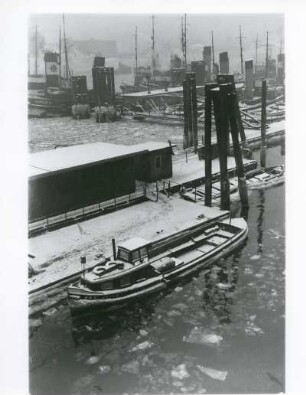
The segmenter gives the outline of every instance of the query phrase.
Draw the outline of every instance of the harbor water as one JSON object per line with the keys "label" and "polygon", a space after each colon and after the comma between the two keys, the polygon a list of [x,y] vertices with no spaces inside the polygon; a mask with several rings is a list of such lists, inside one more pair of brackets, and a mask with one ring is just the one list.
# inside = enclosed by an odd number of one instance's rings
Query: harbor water
{"label": "harbor water", "polygon": [[[106,316],[98,313],[94,316],[72,317],[65,299],[59,305],[45,312],[37,329],[30,332],[29,347],[30,391],[32,395],[105,394],[237,393],[278,393],[285,390],[284,372],[285,326],[285,186],[250,191],[250,207],[245,216],[248,222],[249,232],[247,243],[233,254],[165,292],[136,304],[125,310]],[[85,121],[76,122],[66,118],[56,118],[49,120],[30,120],[29,148],[31,152],[54,148],[54,146],[99,141],[132,144],[145,141],[171,141],[180,146],[182,138],[182,127],[148,125],[131,120],[112,124],[96,125]],[[267,166],[283,164],[284,160],[279,146],[267,150]],[[239,205],[236,201],[232,206],[233,217],[241,214]]]}

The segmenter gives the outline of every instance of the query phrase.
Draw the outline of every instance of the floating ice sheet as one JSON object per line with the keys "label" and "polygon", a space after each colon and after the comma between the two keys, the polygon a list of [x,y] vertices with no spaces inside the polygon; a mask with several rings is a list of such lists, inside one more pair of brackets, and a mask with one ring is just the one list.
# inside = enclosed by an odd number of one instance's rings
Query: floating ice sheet
{"label": "floating ice sheet", "polygon": [[221,344],[220,343],[223,339],[222,337],[216,334],[212,333],[207,333],[205,329],[196,327],[194,328],[193,328],[189,335],[190,336],[184,336],[183,339],[184,342],[200,344],[217,345]]}
{"label": "floating ice sheet", "polygon": [[228,374],[228,372],[224,371],[219,371],[212,368],[206,367],[199,365],[197,365],[198,369],[210,377],[217,380],[224,381],[226,378]]}
{"label": "floating ice sheet", "polygon": [[154,344],[152,342],[145,340],[147,341],[145,341],[141,343],[129,350],[131,352],[141,350],[143,350],[153,347]]}
{"label": "floating ice sheet", "polygon": [[185,364],[180,364],[182,365],[179,365],[174,369],[171,371],[171,376],[175,378],[181,380],[190,377],[190,375],[187,370]]}

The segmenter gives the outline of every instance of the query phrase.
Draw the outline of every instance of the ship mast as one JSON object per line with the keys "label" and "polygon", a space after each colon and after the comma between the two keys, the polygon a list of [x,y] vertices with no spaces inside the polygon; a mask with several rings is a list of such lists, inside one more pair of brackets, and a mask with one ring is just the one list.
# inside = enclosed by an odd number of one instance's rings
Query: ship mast
{"label": "ship mast", "polygon": [[269,33],[267,30],[266,46],[266,57],[265,72],[265,76],[267,79],[268,75],[268,69],[269,55],[268,51],[269,45]]}
{"label": "ship mast", "polygon": [[152,37],[151,35],[152,43],[152,75],[154,81],[155,73],[155,39],[154,22],[154,15],[152,15]]}
{"label": "ship mast", "polygon": [[59,86],[61,86],[61,81],[62,83],[61,78],[61,54],[62,56],[61,50],[62,52],[61,45],[62,44],[61,41],[62,41],[61,38],[61,25],[59,28]]}
{"label": "ship mast", "polygon": [[65,18],[63,14],[63,35],[64,45],[65,63],[65,69],[66,73],[65,76],[66,80],[68,80],[70,76],[70,72],[68,60],[67,45],[66,41],[65,28]]}
{"label": "ship mast", "polygon": [[255,74],[257,71],[257,61],[258,45],[258,35],[257,33],[255,44]]}
{"label": "ship mast", "polygon": [[214,40],[213,31],[211,31],[212,45],[212,57],[213,67],[212,67],[214,79],[215,79],[215,60],[214,45]]}
{"label": "ship mast", "polygon": [[241,29],[241,25],[239,25],[239,33],[240,49],[240,53],[241,69],[241,75],[245,74],[244,73],[243,70],[244,72],[243,63],[243,51],[242,42]]}
{"label": "ship mast", "polygon": [[186,44],[187,40],[187,36],[186,19],[186,15],[185,13],[183,18],[182,16],[182,44],[183,60],[185,71],[187,68],[187,46]]}
{"label": "ship mast", "polygon": [[37,40],[38,42],[37,35],[37,26],[36,24],[35,33],[35,74],[37,77],[38,71],[38,44]]}
{"label": "ship mast", "polygon": [[136,84],[138,80],[137,76],[138,78],[138,52],[137,54],[138,48],[137,49],[138,44],[137,39],[138,41],[137,32],[137,27],[136,25],[135,34],[135,73],[134,80],[135,78],[135,82]]}

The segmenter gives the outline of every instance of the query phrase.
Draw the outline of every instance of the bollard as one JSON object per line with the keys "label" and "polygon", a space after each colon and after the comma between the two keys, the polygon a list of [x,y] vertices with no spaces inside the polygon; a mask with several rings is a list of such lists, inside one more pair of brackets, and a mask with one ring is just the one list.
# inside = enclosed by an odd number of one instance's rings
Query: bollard
{"label": "bollard", "polygon": [[265,168],[266,164],[266,151],[267,147],[265,145],[261,145],[260,156],[260,163],[261,167]]}

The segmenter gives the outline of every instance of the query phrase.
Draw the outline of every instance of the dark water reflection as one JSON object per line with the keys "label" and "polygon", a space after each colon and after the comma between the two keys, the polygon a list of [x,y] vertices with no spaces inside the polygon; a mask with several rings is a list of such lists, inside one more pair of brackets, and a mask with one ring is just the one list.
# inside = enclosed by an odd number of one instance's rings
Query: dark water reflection
{"label": "dark water reflection", "polygon": [[[60,306],[52,316],[45,318],[43,324],[30,339],[30,377],[32,394],[90,394],[205,393],[276,393],[284,391],[284,278],[285,261],[284,185],[270,189],[253,191],[250,196],[250,208],[242,212],[237,202],[232,208],[233,217],[242,214],[248,220],[249,236],[246,244],[232,255],[179,284],[174,288],[123,311],[107,317],[100,315],[72,318],[66,305]],[[283,163],[278,147],[268,150],[270,165]]]}

